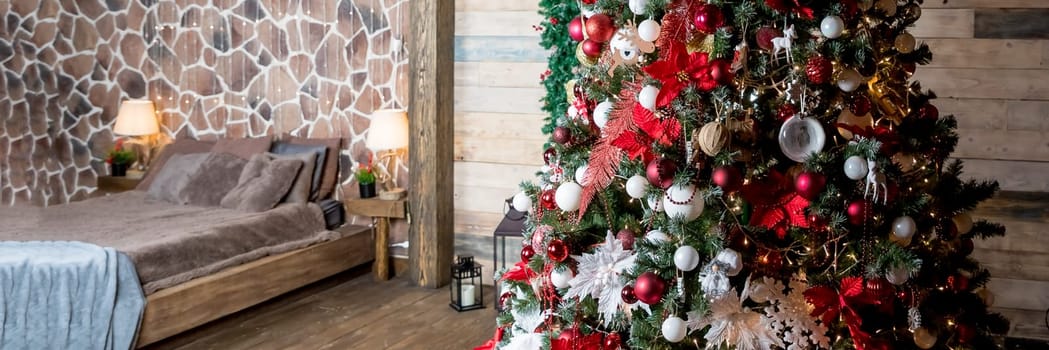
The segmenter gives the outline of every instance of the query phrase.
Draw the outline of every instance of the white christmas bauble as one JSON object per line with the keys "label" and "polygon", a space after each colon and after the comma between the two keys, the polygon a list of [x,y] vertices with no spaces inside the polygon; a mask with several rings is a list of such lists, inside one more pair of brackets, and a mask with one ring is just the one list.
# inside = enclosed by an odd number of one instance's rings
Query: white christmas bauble
{"label": "white christmas bauble", "polygon": [[919,327],[913,331],[913,338],[916,345],[917,346],[922,349],[929,349],[936,345],[937,337],[933,334],[927,329],[923,327]]}
{"label": "white christmas bauble", "polygon": [[894,44],[894,46],[898,52],[906,54],[914,51],[916,43],[915,37],[909,33],[905,32],[896,37]]}
{"label": "white christmas bauble", "polygon": [[891,283],[895,285],[901,285],[905,283],[909,280],[909,271],[904,267],[896,267],[887,271],[885,278]]}
{"label": "white christmas bauble", "polygon": [[835,39],[840,37],[844,30],[844,23],[841,17],[837,16],[828,16],[823,19],[820,26],[820,30],[824,37],[831,39]]}
{"label": "white christmas bauble", "polygon": [[876,0],[875,7],[879,10],[883,12],[886,16],[891,17],[895,15],[897,10],[897,0]]}
{"label": "white christmas bauble", "polygon": [[571,269],[566,268],[564,269],[555,269],[552,271],[550,276],[551,282],[556,288],[566,288],[570,286],[569,282],[574,276]]}
{"label": "white christmas bauble", "polygon": [[668,216],[672,218],[681,218],[688,222],[696,219],[702,214],[705,205],[701,193],[697,193],[697,188],[693,185],[674,185],[667,189],[666,193],[663,199],[663,207]]}
{"label": "white christmas bauble", "polygon": [[696,268],[699,262],[699,255],[696,249],[687,245],[685,245],[678,248],[675,252],[673,257],[675,265],[679,270],[686,271],[691,271]]}
{"label": "white christmas bauble", "polygon": [[663,196],[650,196],[647,198],[647,202],[654,212],[663,212],[665,209],[663,203]]}
{"label": "white christmas bauble", "polygon": [[588,164],[584,164],[579,167],[576,170],[574,174],[574,178],[577,183],[582,185],[586,185],[587,184],[586,177],[586,172],[588,168]]}
{"label": "white christmas bauble", "polygon": [[625,189],[627,193],[631,198],[638,199],[642,198],[646,194],[649,184],[649,183],[646,177],[639,175],[634,175],[628,179],[625,185]]}
{"label": "white christmas bauble", "polygon": [[729,248],[725,248],[716,255],[715,260],[719,262],[726,267],[725,274],[728,276],[736,276],[743,270],[743,263],[741,255],[737,252]]}
{"label": "white christmas bauble", "polygon": [[608,101],[605,101],[598,104],[595,108],[593,113],[593,117],[595,125],[599,128],[603,129],[607,124],[609,115],[613,107],[612,103]]}
{"label": "white christmas bauble", "polygon": [[669,241],[669,237],[663,231],[656,229],[658,230],[652,230],[646,233],[645,239],[651,242],[655,242],[657,243]]}
{"label": "white christmas bauble", "polygon": [[675,316],[670,316],[662,324],[661,329],[666,340],[673,343],[679,342],[685,338],[686,334],[686,322],[680,318]]}
{"label": "white christmas bauble", "polygon": [[580,205],[582,188],[581,186],[574,182],[566,182],[557,187],[555,194],[555,202],[560,209],[567,212],[574,211],[578,209]]}
{"label": "white christmas bauble", "polygon": [[851,156],[844,162],[844,171],[847,177],[853,180],[859,180],[865,178],[867,175],[869,170],[867,164],[867,160],[861,156]]}
{"label": "white christmas bauble", "polygon": [[916,223],[911,217],[907,216],[902,216],[895,219],[893,223],[893,235],[902,240],[909,240],[916,231]]}
{"label": "white christmas bauble", "polygon": [[961,213],[956,215],[952,220],[959,234],[966,234],[972,229],[973,225],[973,221],[971,215],[967,213]]}
{"label": "white christmas bauble", "polygon": [[854,69],[848,68],[841,72],[838,78],[837,84],[839,88],[843,91],[848,92],[852,92],[859,88],[863,82],[863,76],[859,72]]}
{"label": "white christmas bauble", "polygon": [[532,201],[530,197],[523,191],[514,195],[512,202],[513,207],[518,211],[523,212],[527,212],[531,210]]}
{"label": "white christmas bauble", "polygon": [[656,20],[648,19],[641,22],[638,27],[638,35],[640,39],[649,42],[653,42],[657,40],[660,34],[661,30],[660,24]]}
{"label": "white christmas bauble", "polygon": [[651,85],[647,85],[640,90],[638,97],[638,102],[645,108],[650,110],[655,111],[656,103],[657,98],[659,93],[659,88]]}
{"label": "white christmas bauble", "polygon": [[631,11],[635,14],[645,14],[645,12],[649,2],[648,0],[629,0],[628,5]]}

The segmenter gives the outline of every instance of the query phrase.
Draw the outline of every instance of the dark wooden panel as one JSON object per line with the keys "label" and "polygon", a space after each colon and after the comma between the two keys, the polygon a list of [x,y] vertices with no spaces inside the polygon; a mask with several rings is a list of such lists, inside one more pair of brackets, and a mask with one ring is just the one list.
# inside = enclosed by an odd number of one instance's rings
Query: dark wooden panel
{"label": "dark wooden panel", "polygon": [[409,43],[410,80],[411,84],[408,107],[410,135],[410,182],[409,201],[414,222],[409,229],[409,241],[410,275],[419,285],[434,288],[440,287],[450,282],[450,270],[453,253],[453,178],[454,132],[453,128],[454,44],[454,2],[442,0],[415,0],[410,2],[411,32]]}
{"label": "dark wooden panel", "polygon": [[974,37],[979,38],[1026,39],[1049,39],[1049,23],[1046,19],[1049,15],[1049,9],[979,9],[975,11],[974,32]]}

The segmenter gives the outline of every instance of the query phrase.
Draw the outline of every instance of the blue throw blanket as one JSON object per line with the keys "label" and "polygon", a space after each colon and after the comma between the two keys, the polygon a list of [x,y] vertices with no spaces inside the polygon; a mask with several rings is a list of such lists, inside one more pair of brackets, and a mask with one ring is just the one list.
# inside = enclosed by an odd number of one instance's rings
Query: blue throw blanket
{"label": "blue throw blanket", "polygon": [[77,242],[0,242],[0,349],[129,349],[133,346],[145,305],[145,298],[134,267],[129,258],[113,249]]}

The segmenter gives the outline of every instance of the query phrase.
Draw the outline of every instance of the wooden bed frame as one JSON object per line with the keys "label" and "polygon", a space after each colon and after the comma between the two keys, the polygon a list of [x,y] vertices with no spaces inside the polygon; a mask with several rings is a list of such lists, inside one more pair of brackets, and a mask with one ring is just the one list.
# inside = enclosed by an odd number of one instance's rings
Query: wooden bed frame
{"label": "wooden bed frame", "polygon": [[346,234],[345,237],[277,255],[270,256],[158,291],[148,296],[145,311],[138,335],[137,347],[142,347],[222,317],[345,270],[374,260],[376,256],[371,229],[363,226],[345,226],[335,230]]}

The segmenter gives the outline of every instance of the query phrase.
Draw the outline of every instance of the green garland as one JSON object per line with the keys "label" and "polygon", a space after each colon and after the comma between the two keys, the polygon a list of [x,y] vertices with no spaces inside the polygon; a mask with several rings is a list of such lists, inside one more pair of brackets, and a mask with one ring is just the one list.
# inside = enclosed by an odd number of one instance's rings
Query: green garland
{"label": "green garland", "polygon": [[569,105],[564,85],[573,78],[574,74],[573,70],[580,65],[575,55],[577,43],[568,36],[567,32],[570,21],[581,13],[576,1],[550,0],[541,0],[539,13],[547,20],[542,32],[540,45],[545,49],[550,50],[548,61],[548,70],[542,82],[546,90],[542,110],[547,113],[546,122],[542,130],[545,134],[552,134],[557,118],[566,115]]}

